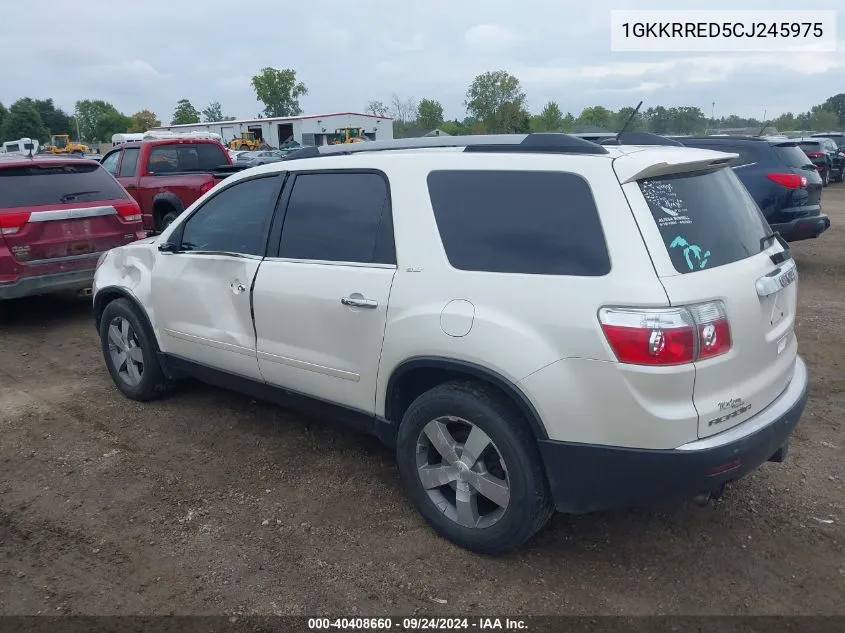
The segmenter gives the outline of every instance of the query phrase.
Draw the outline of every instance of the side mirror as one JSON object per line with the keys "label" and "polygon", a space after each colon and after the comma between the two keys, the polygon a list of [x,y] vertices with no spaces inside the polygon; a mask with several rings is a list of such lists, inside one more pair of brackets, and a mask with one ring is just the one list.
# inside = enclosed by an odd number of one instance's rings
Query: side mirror
{"label": "side mirror", "polygon": [[175,253],[179,252],[179,246],[171,242],[164,242],[158,246],[158,251],[166,253]]}

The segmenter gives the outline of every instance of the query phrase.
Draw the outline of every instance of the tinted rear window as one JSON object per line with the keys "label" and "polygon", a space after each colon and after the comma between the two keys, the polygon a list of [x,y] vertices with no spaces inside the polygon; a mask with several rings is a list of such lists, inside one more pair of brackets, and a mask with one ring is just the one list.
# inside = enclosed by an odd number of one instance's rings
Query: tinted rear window
{"label": "tinted rear window", "polygon": [[814,151],[816,152],[821,151],[822,146],[820,142],[801,142],[799,146],[800,146],[802,150],[809,151]]}
{"label": "tinted rear window", "polygon": [[812,167],[812,163],[801,148],[796,144],[785,144],[781,145],[773,145],[772,148],[778,159],[785,165],[794,168],[803,168],[808,166]]}
{"label": "tinted rear window", "polygon": [[68,165],[0,167],[0,208],[9,208],[107,200],[125,199],[127,195],[125,191],[100,165],[68,164]]}
{"label": "tinted rear window", "polygon": [[771,231],[756,204],[731,168],[640,180],[639,186],[647,202],[675,269],[680,273],[688,273],[732,263],[761,252],[760,240]]}
{"label": "tinted rear window", "polygon": [[703,143],[692,141],[685,142],[683,139],[679,139],[685,146],[722,152],[738,154],[738,157],[732,161],[731,165],[736,167],[748,165],[759,162],[758,153],[751,144],[735,144],[735,145],[719,143]]}
{"label": "tinted rear window", "polygon": [[429,174],[427,182],[436,221],[448,260],[453,267],[463,270],[509,273],[586,276],[600,276],[609,273],[610,262],[600,221],[591,190],[585,180],[578,175],[560,172],[502,171],[436,171]]}
{"label": "tinted rear window", "polygon": [[225,151],[221,144],[213,143],[189,144],[178,143],[174,144],[152,147],[148,160],[147,169],[148,173],[163,174],[170,172],[185,172],[195,171],[204,172],[211,171],[227,163]]}

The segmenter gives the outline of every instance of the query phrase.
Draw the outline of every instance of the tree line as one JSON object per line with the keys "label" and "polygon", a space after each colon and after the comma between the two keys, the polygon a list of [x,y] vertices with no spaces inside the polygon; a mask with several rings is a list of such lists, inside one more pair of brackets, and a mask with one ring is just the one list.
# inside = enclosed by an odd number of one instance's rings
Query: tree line
{"label": "tree line", "polygon": [[[538,114],[529,112],[526,105],[526,95],[517,77],[501,70],[479,74],[468,87],[464,103],[466,117],[446,120],[442,103],[433,98],[403,98],[394,94],[388,104],[374,99],[366,105],[366,112],[380,116],[391,116],[394,120],[394,136],[401,137],[439,129],[449,134],[553,132],[571,132],[584,127],[618,130],[634,113],[634,107],[625,107],[615,111],[600,105],[585,108],[577,115],[563,111],[555,101],[547,102]],[[160,117],[146,108],[129,115],[120,112],[114,105],[102,100],[80,100],[75,103],[73,113],[68,113],[55,105],[53,99],[42,100],[25,97],[17,100],[7,109],[0,102],[0,142],[27,137],[46,143],[53,134],[67,134],[75,139],[90,142],[110,140],[114,133],[142,132],[161,125]],[[697,106],[664,107],[654,106],[637,113],[631,120],[627,129],[665,134],[692,134],[714,129],[773,127],[779,131],[845,129],[845,93],[840,93],[802,113],[785,113],[769,121],[732,115],[711,119]],[[296,70],[265,67],[252,77],[251,84],[257,99],[265,107],[256,117],[282,117],[302,114],[299,99],[309,93],[306,86],[296,78]],[[200,111],[188,98],[178,99],[170,120],[171,125],[234,120],[233,116],[225,115],[221,103],[214,101]]]}

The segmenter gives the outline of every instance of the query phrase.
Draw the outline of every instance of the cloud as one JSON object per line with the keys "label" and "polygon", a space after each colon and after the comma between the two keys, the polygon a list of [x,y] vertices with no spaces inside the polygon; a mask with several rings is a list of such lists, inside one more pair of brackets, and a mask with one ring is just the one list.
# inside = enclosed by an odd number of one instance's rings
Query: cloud
{"label": "cloud", "polygon": [[481,24],[472,27],[466,31],[465,38],[465,42],[471,49],[480,50],[499,50],[511,47],[518,43],[521,39],[519,35],[510,29],[494,24]]}
{"label": "cloud", "polygon": [[[398,4],[375,0],[341,3],[331,0],[279,4],[277,0],[238,0],[236,16],[227,0],[204,0],[201,11],[192,3],[169,0],[144,0],[144,10],[112,0],[87,0],[81,3],[50,3],[50,23],[71,25],[85,35],[66,43],[31,35],[45,33],[43,2],[6,2],[3,21],[16,27],[4,31],[4,46],[8,51],[26,50],[25,63],[0,63],[0,100],[6,105],[23,96],[53,99],[68,111],[78,99],[102,99],[129,113],[148,107],[166,120],[180,97],[189,98],[197,108],[218,100],[227,114],[247,118],[261,110],[249,81],[262,67],[294,68],[309,91],[300,101],[304,112],[359,111],[371,100],[389,101],[392,96],[440,99],[449,118],[464,118],[463,95],[476,74],[501,68],[518,76],[535,111],[550,99],[576,114],[582,107],[602,104],[615,110],[642,95],[650,105],[693,105],[709,110],[714,100],[718,111],[746,116],[805,110],[841,90],[845,82],[845,40],[839,43],[839,53],[738,54],[666,53],[615,53],[610,50],[610,9],[580,0],[526,0],[515,6],[512,0],[431,0]],[[746,0],[744,9],[794,9],[792,0]],[[234,37],[233,25],[253,24],[255,37]],[[814,0],[814,9],[838,9],[842,0]],[[651,0],[649,10],[674,9],[678,2]],[[736,0],[710,0],[710,9],[730,9]],[[615,0],[614,9],[635,8],[635,0]],[[839,34],[845,33],[845,13],[839,12]]]}

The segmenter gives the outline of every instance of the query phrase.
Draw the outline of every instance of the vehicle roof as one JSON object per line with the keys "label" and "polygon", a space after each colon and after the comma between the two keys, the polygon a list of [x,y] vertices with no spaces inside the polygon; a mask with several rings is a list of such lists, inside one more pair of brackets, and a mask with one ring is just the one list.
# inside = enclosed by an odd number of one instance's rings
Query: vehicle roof
{"label": "vehicle roof", "polygon": [[98,161],[92,159],[76,158],[50,157],[34,156],[30,158],[26,156],[8,156],[0,155],[0,168],[16,167],[36,165],[46,165],[51,166],[84,164],[89,165],[99,165]]}
{"label": "vehicle roof", "polygon": [[814,133],[809,136],[813,137],[824,137],[841,136],[845,136],[845,132],[823,132],[819,133]]}
{"label": "vehicle roof", "polygon": [[481,166],[487,169],[507,169],[510,164],[515,168],[537,169],[554,162],[579,160],[613,162],[613,168],[621,182],[724,165],[738,154],[719,151],[679,146],[650,145],[646,146],[627,145],[603,146],[606,151],[592,154],[579,153],[528,151],[480,151],[466,152],[463,145],[451,146],[446,145],[385,150],[365,151],[360,150],[347,153],[336,152],[319,156],[287,159],[245,170],[230,177],[227,181],[231,182],[262,173],[271,173],[280,171],[321,170],[352,168],[389,169],[399,163],[407,161],[447,162],[454,164],[455,160]]}
{"label": "vehicle roof", "polygon": [[214,144],[225,148],[219,140],[215,139],[210,139],[198,138],[194,139],[184,138],[168,138],[164,139],[154,139],[139,141],[129,141],[120,145],[120,149],[125,148],[141,147],[145,145],[155,146],[162,145],[187,144]]}

